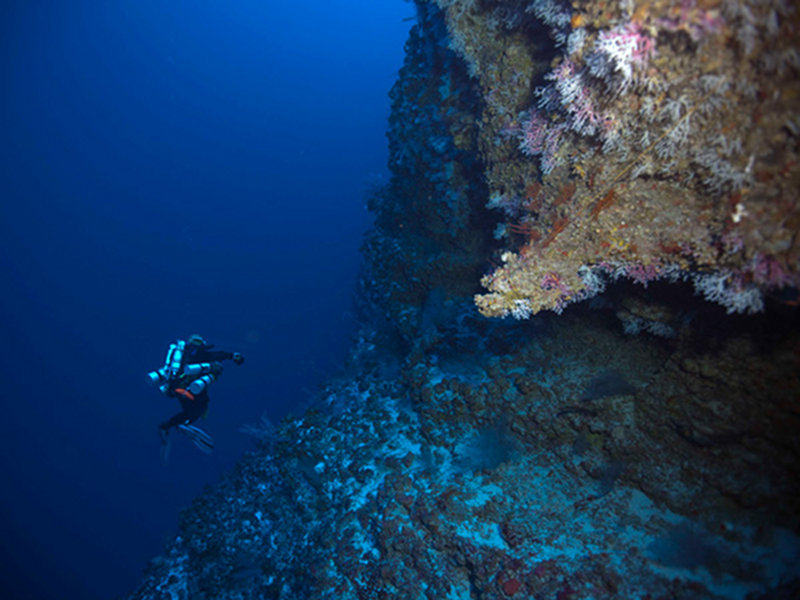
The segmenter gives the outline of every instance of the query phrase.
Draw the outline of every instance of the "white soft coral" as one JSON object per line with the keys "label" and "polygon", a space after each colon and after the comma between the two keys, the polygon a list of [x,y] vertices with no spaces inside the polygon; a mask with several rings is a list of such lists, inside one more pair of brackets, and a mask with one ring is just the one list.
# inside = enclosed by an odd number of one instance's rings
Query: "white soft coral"
{"label": "white soft coral", "polygon": [[[608,58],[613,65],[615,71],[621,75],[621,91],[625,91],[634,79],[634,66],[644,67],[654,52],[655,45],[653,39],[645,34],[637,24],[629,23],[600,33],[594,47],[597,53]],[[592,73],[599,76],[611,74]],[[597,64],[603,64],[604,61],[597,61]]]}

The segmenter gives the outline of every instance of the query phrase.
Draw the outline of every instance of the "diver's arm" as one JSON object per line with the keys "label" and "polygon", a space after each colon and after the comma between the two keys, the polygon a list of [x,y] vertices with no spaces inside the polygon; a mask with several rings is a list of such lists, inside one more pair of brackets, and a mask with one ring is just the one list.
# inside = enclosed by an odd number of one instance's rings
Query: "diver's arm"
{"label": "diver's arm", "polygon": [[220,362],[224,360],[233,360],[237,365],[242,363],[244,359],[241,353],[218,350],[205,350],[201,353],[199,362]]}
{"label": "diver's arm", "polygon": [[203,350],[197,355],[198,362],[217,362],[225,360],[229,360],[233,358],[234,353],[220,350]]}

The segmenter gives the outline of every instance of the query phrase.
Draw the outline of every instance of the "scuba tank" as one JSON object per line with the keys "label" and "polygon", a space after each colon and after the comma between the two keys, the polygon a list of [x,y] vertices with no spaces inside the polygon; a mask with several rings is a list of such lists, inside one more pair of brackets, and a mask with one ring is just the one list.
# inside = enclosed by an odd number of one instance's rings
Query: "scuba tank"
{"label": "scuba tank", "polygon": [[[166,356],[164,366],[158,370],[148,373],[148,378],[152,384],[162,384],[159,388],[161,392],[167,395],[187,380],[193,380],[185,389],[192,395],[200,394],[212,383],[216,380],[218,373],[213,373],[215,363],[195,363],[187,365],[182,365],[187,344],[184,340],[180,340],[170,345]],[[206,348],[212,347],[205,343]]]}
{"label": "scuba tank", "polygon": [[202,376],[194,380],[186,389],[194,395],[198,394],[205,390],[208,386],[216,380],[216,375],[211,373],[212,363],[198,363],[196,364],[186,365],[183,371],[183,376],[194,377],[202,374]]}
{"label": "scuba tank", "polygon": [[163,393],[167,393],[170,382],[180,375],[182,370],[181,365],[183,359],[186,342],[182,340],[178,340],[177,342],[170,345],[166,355],[164,366],[157,370],[148,373],[148,379],[151,384],[162,384],[159,388]]}
{"label": "scuba tank", "polygon": [[167,373],[166,368],[162,367],[161,369],[148,373],[148,379],[151,384],[155,384],[165,382],[167,379]]}
{"label": "scuba tank", "polygon": [[181,365],[186,343],[184,340],[180,340],[175,343],[170,345],[167,354],[164,367],[168,373],[168,377],[171,379],[179,375],[181,371]]}
{"label": "scuba tank", "polygon": [[207,374],[193,381],[187,388],[187,390],[196,396],[202,392],[212,383],[217,379],[213,374]]}
{"label": "scuba tank", "polygon": [[183,370],[183,373],[188,376],[204,375],[211,372],[211,363],[198,363],[194,364],[186,365]]}

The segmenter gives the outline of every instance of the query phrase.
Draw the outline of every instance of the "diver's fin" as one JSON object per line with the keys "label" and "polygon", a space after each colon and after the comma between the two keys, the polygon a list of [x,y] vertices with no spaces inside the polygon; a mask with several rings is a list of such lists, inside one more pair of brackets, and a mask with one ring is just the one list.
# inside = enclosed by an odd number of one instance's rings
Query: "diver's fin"
{"label": "diver's fin", "polygon": [[162,440],[160,452],[162,466],[167,466],[171,445],[169,439]]}
{"label": "diver's fin", "polygon": [[171,447],[170,441],[168,435],[168,429],[159,426],[159,435],[161,444],[160,448],[160,452],[161,462],[162,466],[167,466],[167,464]]}
{"label": "diver's fin", "polygon": [[181,424],[176,427],[183,433],[202,451],[207,454],[209,454],[214,450],[214,445],[212,437],[204,431],[196,426]]}

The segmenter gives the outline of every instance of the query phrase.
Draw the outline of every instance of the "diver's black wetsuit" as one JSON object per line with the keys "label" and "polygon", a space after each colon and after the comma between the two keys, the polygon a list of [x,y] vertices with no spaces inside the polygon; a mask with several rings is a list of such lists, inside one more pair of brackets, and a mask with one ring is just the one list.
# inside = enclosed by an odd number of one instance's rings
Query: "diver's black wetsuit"
{"label": "diver's black wetsuit", "polygon": [[168,430],[179,425],[192,423],[204,415],[208,407],[210,399],[206,390],[199,394],[195,395],[193,400],[171,392],[169,395],[178,399],[181,405],[182,411],[175,415],[159,426],[161,429]]}
{"label": "diver's black wetsuit", "polygon": [[[194,379],[186,376],[181,376],[171,384],[167,395],[178,399],[181,405],[182,411],[163,423],[159,427],[166,431],[181,424],[192,423],[201,417],[206,413],[210,400],[207,389],[196,395],[191,399],[175,392],[176,389],[188,387]],[[202,346],[188,345],[185,350],[183,364],[212,363],[234,358],[233,352],[211,350],[211,346]]]}

